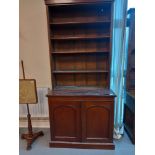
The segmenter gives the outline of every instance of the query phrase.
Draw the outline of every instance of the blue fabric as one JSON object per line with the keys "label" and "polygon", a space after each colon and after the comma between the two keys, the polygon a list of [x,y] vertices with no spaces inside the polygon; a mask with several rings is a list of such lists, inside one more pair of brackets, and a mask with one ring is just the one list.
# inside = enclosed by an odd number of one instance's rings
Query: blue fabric
{"label": "blue fabric", "polygon": [[116,129],[121,129],[123,125],[123,117],[125,94],[124,96],[125,90],[125,78],[124,74],[126,70],[127,58],[127,49],[125,45],[127,41],[126,30],[126,22],[127,4],[127,0],[115,0],[114,3],[114,8],[113,31],[112,50],[112,54],[111,73],[111,79],[110,88],[115,92],[117,96],[115,100],[114,121],[115,130]]}

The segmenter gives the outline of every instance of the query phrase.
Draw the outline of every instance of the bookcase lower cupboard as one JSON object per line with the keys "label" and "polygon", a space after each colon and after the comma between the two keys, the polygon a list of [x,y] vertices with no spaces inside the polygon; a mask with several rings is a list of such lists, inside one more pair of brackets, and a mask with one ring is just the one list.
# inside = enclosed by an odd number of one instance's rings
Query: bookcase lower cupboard
{"label": "bookcase lower cupboard", "polygon": [[78,94],[75,92],[67,92],[65,96],[63,91],[52,91],[48,93],[49,115],[50,119],[51,133],[51,138],[50,147],[67,147],[84,148],[107,149],[114,149],[113,138],[113,130],[114,108],[114,99],[115,95],[111,92],[100,89],[96,89],[94,90],[89,90],[89,94],[85,91],[78,90]]}
{"label": "bookcase lower cupboard", "polygon": [[52,89],[47,93],[49,108],[49,115],[51,138],[50,147],[64,147],[81,148],[104,149],[114,149],[113,139],[114,109],[114,102],[115,94],[110,89],[110,76],[112,37],[113,5],[113,0],[45,0],[47,11],[48,37],[49,41],[49,53],[51,73]]}

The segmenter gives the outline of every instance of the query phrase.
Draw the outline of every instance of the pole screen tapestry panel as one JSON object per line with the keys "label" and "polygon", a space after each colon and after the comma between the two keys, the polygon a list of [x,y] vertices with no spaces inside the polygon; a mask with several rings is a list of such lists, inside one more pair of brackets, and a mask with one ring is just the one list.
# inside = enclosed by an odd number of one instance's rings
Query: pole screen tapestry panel
{"label": "pole screen tapestry panel", "polygon": [[36,84],[36,83],[35,79],[20,79],[19,82],[19,103],[22,104],[34,104],[38,102],[37,99],[38,101],[37,97]]}

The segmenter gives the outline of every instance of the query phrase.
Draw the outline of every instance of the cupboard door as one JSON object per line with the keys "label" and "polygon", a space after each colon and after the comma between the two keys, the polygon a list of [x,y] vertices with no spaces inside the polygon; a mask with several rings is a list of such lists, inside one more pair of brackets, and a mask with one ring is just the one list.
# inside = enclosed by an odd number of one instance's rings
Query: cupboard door
{"label": "cupboard door", "polygon": [[49,104],[50,114],[51,136],[51,140],[58,141],[72,141],[76,142],[77,141],[81,141],[81,122],[80,106],[80,102],[72,101],[56,101],[52,100]]}
{"label": "cupboard door", "polygon": [[85,142],[112,142],[113,132],[113,102],[111,101],[87,101],[82,103],[82,141]]}

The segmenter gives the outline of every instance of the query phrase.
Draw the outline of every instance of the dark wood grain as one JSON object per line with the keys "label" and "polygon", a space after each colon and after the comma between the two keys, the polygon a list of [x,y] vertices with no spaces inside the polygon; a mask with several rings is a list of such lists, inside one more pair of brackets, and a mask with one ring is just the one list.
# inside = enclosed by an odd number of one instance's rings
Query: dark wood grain
{"label": "dark wood grain", "polygon": [[[60,7],[55,6],[51,6],[49,9],[50,20],[50,24],[53,23],[77,23],[80,27],[81,23],[80,25],[78,24],[79,22],[84,23],[88,22],[90,25],[89,21],[111,21],[110,3],[100,3],[92,4],[90,3],[86,5],[85,4],[79,5],[72,5],[58,6]],[[87,24],[83,24],[81,25],[85,25]],[[103,23],[105,24],[107,22]],[[97,24],[102,24],[100,23],[99,23]],[[72,26],[74,25],[72,24],[71,24]],[[73,13],[70,13],[71,12]]]}
{"label": "dark wood grain", "polygon": [[[113,112],[114,104],[114,99],[115,95],[107,89],[108,90],[102,89],[97,89],[95,92],[95,88],[91,88],[87,90],[84,88],[83,93],[81,89],[76,88],[71,91],[71,89],[58,90],[50,91],[48,94],[49,111],[51,128],[51,138],[52,142],[50,142],[50,147],[64,147],[91,148],[95,148],[114,149],[113,139],[112,134],[113,136],[113,124],[114,110]],[[72,143],[65,143],[67,142],[74,142]],[[98,95],[95,93],[99,93]]]}
{"label": "dark wood grain", "polygon": [[76,51],[81,52],[87,52],[85,53],[89,52],[94,51],[94,52],[101,51],[109,51],[110,54],[109,43],[109,39],[98,39],[94,40],[90,39],[88,40],[63,40],[55,41],[51,42],[54,43],[54,49],[51,50],[54,52],[78,52]]}
{"label": "dark wood grain", "polygon": [[135,112],[131,106],[132,104],[134,107],[134,103],[132,102],[127,101],[128,103],[124,105],[124,123],[125,129],[127,133],[133,144],[135,144]]}
{"label": "dark wood grain", "polygon": [[109,20],[103,20],[89,19],[90,20],[85,21],[87,20],[81,21],[76,21],[64,22],[66,21],[62,22],[61,21],[55,22],[51,22],[48,24],[55,25],[76,25],[74,24],[78,25],[91,24],[98,24],[102,23],[103,24],[112,22]]}
{"label": "dark wood grain", "polygon": [[71,4],[86,3],[90,3],[105,2],[112,2],[115,0],[58,0],[60,1],[56,0],[45,0],[45,4],[48,5],[53,5],[60,4],[58,5],[67,4]]}
{"label": "dark wood grain", "polygon": [[62,0],[58,1],[54,0],[45,0],[48,10],[48,27],[50,50],[49,50],[51,62],[51,68],[52,90],[49,91],[47,95],[48,99],[51,137],[50,147],[88,148],[99,149],[114,149],[113,139],[114,105],[114,99],[116,96],[110,89],[110,72],[111,56],[112,34],[113,6],[112,4],[113,0]]}
{"label": "dark wood grain", "polygon": [[80,141],[81,139],[81,126],[80,119],[81,121],[80,112],[80,103],[75,101],[59,101],[55,102],[54,100],[50,100],[49,103],[49,109],[51,109],[52,115],[51,117],[52,125],[51,131],[52,135],[52,139],[56,141],[71,141],[75,142],[76,141]]}
{"label": "dark wood grain", "polygon": [[[116,97],[116,96],[112,90],[100,88],[92,87],[88,87],[74,86],[70,87],[72,86],[61,87],[57,86],[53,91],[50,90],[47,95],[47,97],[58,96],[64,97],[65,96],[75,96],[73,97],[79,96],[77,97],[82,96],[81,98],[87,96],[94,96],[92,97],[96,96],[105,97],[107,98],[102,98],[102,100],[107,101],[107,99],[112,97]],[[90,100],[89,98],[86,99]],[[69,98],[68,99],[69,101]]]}
{"label": "dark wood grain", "polygon": [[108,71],[104,70],[77,70],[71,71],[73,70],[68,71],[70,70],[65,71],[57,70],[58,71],[53,71],[53,73],[62,74],[70,74],[71,72],[71,74],[75,73],[73,74],[78,73],[85,73],[83,74],[88,73],[108,73]]}
{"label": "dark wood grain", "polygon": [[129,12],[129,20],[128,18],[129,22],[129,26],[128,24],[129,30],[129,37],[128,52],[128,60],[127,69],[126,84],[127,91],[134,91],[135,89],[135,11],[134,9],[131,9],[127,12]]}
{"label": "dark wood grain", "polygon": [[94,53],[109,53],[109,51],[107,50],[103,50],[105,51],[75,51],[71,52],[73,51],[69,52],[65,51],[64,53],[64,51],[60,52],[62,51],[58,52],[54,52],[51,54],[86,54],[84,53],[88,54],[91,53],[89,54]]}
{"label": "dark wood grain", "polygon": [[89,35],[91,36],[88,35],[86,36],[71,36],[57,37],[51,37],[52,40],[76,40],[79,39],[77,40],[90,39],[97,39],[110,38],[110,36],[108,35]]}
{"label": "dark wood grain", "polygon": [[113,120],[109,120],[113,117],[113,110],[112,112],[113,106],[113,102],[104,101],[87,101],[82,104],[82,119],[83,131],[82,135],[84,143],[85,142],[101,142],[108,143],[112,142],[112,135],[113,135],[111,131],[113,130],[113,127],[110,122],[114,121]]}
{"label": "dark wood grain", "polygon": [[[51,60],[51,68],[52,82],[54,88],[58,85],[62,85],[67,86],[67,85],[89,86],[102,86],[106,88],[110,85],[109,81],[110,77],[109,75],[110,65],[110,55],[111,51],[110,47],[111,43],[111,3],[96,3],[94,0],[94,4],[90,3],[86,4],[80,4],[72,6],[68,5],[62,6],[48,6],[48,15],[49,29],[51,49],[51,54],[50,52]],[[109,73],[106,75],[100,75],[87,74],[90,73]],[[67,74],[63,78],[59,74]],[[68,54],[65,56],[61,54]],[[71,54],[75,54],[76,52],[76,56]],[[107,52],[109,55],[108,57]]]}
{"label": "dark wood grain", "polygon": [[113,150],[115,149],[115,145],[112,143],[92,143],[91,141],[91,143],[75,142],[69,143],[71,142],[63,142],[51,141],[49,144],[50,147],[63,148],[75,148],[90,149],[102,149]]}
{"label": "dark wood grain", "polygon": [[51,25],[51,29],[53,29],[53,33],[51,37],[52,40],[52,38],[54,39],[61,38],[62,40],[65,36],[65,38],[74,39],[80,39],[99,38],[106,37],[110,36],[110,23],[87,23],[89,24],[78,25],[80,24],[60,25]]}

